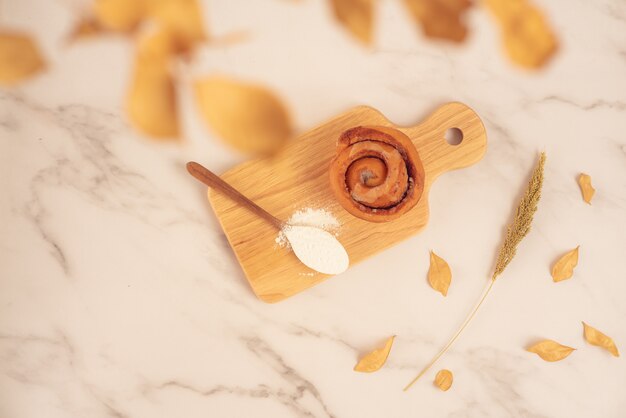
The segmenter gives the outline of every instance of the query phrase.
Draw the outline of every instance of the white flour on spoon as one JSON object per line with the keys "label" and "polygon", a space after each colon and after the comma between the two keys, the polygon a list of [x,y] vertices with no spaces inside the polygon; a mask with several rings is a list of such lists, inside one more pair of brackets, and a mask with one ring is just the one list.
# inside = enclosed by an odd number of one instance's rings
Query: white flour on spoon
{"label": "white flour on spoon", "polygon": [[289,219],[286,225],[280,232],[276,239],[276,243],[282,247],[291,247],[295,254],[305,265],[314,270],[326,274],[338,274],[346,270],[349,265],[349,258],[347,252],[335,236],[325,229],[333,231],[339,227],[339,223],[330,212],[322,209],[307,208],[294,213]]}
{"label": "white flour on spoon", "polygon": [[349,258],[347,252],[341,244],[332,234],[318,227],[293,225],[288,225],[281,230],[287,238],[296,256],[308,267],[321,273],[328,274],[338,274],[346,270],[349,265]]}

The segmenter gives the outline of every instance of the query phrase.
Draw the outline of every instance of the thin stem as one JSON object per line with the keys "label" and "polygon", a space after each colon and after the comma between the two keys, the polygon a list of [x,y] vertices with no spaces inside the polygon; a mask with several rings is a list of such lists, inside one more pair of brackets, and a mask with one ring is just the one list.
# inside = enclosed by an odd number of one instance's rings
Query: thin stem
{"label": "thin stem", "polygon": [[490,292],[495,282],[495,278],[492,278],[488,286],[477,304],[471,312],[466,318],[462,325],[456,333],[443,348],[422,370],[403,390],[406,391],[426,373],[438,360],[442,356],[446,353],[463,331],[471,321]]}

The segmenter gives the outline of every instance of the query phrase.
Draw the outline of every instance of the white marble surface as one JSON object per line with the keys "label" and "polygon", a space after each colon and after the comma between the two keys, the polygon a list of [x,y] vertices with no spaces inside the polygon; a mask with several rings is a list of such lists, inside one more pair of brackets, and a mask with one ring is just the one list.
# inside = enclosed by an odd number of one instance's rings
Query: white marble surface
{"label": "white marble surface", "polygon": [[[130,129],[121,107],[132,55],[132,44],[122,38],[105,38],[64,47],[62,40],[74,17],[74,1],[6,0],[0,2],[0,24],[35,32],[51,64],[49,72],[0,95],[0,414],[4,417],[465,417],[626,417],[626,362],[582,341],[582,319],[610,335],[626,352],[626,4],[621,0],[541,0],[561,38],[562,51],[546,70],[535,75],[513,68],[500,52],[496,29],[483,11],[471,12],[472,37],[462,48],[424,41],[395,1],[381,1],[376,48],[365,51],[330,20],[326,3],[314,1],[207,1],[206,18],[215,34],[246,30],[252,35],[244,44],[204,51],[195,71],[233,74],[271,86],[290,104],[298,130],[305,130],[357,104],[373,105],[399,124],[415,123],[439,103],[457,99],[475,108],[487,125],[490,143],[482,163],[441,177],[432,188],[430,225],[421,234],[323,284],[279,304],[267,305],[255,299],[206,201],[205,190],[186,174],[183,163],[193,157],[220,172],[243,159],[205,131],[195,113],[187,90],[181,92],[186,140],[182,145],[153,143]],[[452,333],[484,287],[514,204],[540,149],[548,153],[544,196],[532,231],[477,318],[450,353],[407,394],[401,390]],[[427,286],[428,250],[433,249],[450,262],[455,279],[445,300]],[[386,367],[373,375],[351,371],[358,358],[393,333],[398,337]],[[579,349],[564,361],[548,364],[523,349],[538,338],[551,338]],[[559,254],[581,244],[581,260],[573,279],[555,285],[548,270]],[[583,203],[575,178],[581,170],[591,174],[597,191],[593,206]],[[454,387],[444,394],[430,384],[437,369],[446,367],[455,373]]]}

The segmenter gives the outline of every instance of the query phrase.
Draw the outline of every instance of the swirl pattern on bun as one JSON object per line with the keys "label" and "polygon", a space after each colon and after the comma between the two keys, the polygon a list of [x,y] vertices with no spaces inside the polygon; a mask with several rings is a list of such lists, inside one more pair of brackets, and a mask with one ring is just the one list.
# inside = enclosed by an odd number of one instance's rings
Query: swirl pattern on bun
{"label": "swirl pattern on bun", "polygon": [[337,144],[337,155],[330,163],[330,185],[337,199],[346,210],[356,217],[373,222],[386,222],[397,218],[415,206],[421,197],[424,186],[424,170],[418,153],[410,138],[396,129],[380,126],[362,126],[347,130],[339,138]]}

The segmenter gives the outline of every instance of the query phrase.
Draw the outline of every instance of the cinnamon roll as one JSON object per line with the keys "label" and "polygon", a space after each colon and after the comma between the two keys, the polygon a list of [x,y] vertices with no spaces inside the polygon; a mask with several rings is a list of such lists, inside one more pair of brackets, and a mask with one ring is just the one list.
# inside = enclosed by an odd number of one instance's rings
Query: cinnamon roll
{"label": "cinnamon roll", "polygon": [[344,132],[338,140],[336,157],[330,163],[330,186],[342,206],[353,215],[362,219],[373,222],[386,222],[397,218],[415,206],[421,197],[424,186],[424,170],[418,152],[409,138],[403,133],[393,128],[378,126],[364,126],[350,129]]}

